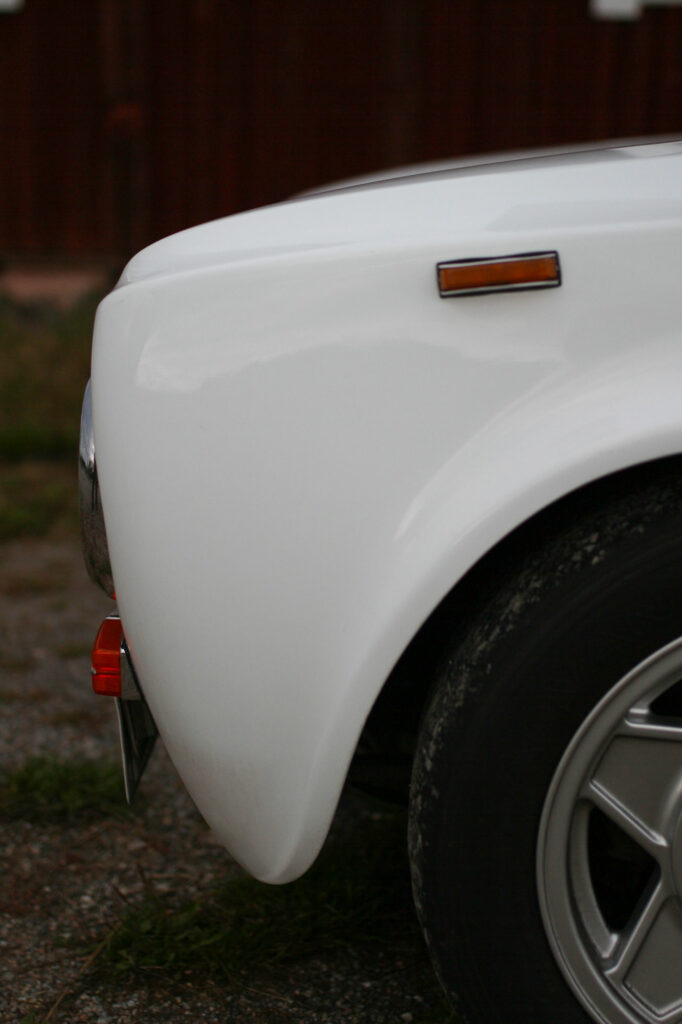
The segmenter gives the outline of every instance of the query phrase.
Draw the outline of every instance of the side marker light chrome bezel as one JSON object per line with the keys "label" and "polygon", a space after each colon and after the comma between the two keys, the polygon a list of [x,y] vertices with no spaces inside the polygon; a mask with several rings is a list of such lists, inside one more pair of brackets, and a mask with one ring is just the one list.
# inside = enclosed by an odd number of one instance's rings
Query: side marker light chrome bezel
{"label": "side marker light chrome bezel", "polygon": [[562,282],[559,254],[556,250],[521,253],[502,256],[463,259],[441,262],[436,265],[438,292],[442,298],[461,297],[502,292],[534,290],[559,287]]}

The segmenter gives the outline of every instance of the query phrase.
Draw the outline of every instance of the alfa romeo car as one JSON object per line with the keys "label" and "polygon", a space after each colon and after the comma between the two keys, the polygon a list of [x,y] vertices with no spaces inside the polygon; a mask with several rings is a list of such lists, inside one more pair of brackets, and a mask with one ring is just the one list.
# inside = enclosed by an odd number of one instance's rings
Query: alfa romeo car
{"label": "alfa romeo car", "polygon": [[93,650],[94,687],[118,703],[127,791],[132,796],[158,730],[193,799],[219,838],[249,873],[278,884],[299,877],[318,855],[346,779],[409,801],[408,843],[416,908],[439,978],[464,1022],[663,1024],[682,1021],[682,142],[659,141],[456,164],[350,183],[201,226],[160,241],[133,258],[95,316],[91,382],[84,399],[80,465],[85,554],[92,575],[117,602],[118,613],[103,623]]}

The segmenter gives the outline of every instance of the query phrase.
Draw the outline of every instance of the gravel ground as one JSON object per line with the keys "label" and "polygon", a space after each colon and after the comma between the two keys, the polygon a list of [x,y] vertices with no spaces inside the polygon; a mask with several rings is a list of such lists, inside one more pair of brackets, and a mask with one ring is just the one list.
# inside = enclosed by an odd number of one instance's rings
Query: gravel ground
{"label": "gravel ground", "polygon": [[[66,826],[0,821],[0,1022],[141,1022],[299,1022],[440,1024],[450,1020],[414,924],[407,879],[396,895],[398,919],[394,934],[372,944],[350,943],[332,954],[308,955],[277,969],[264,963],[218,982],[192,974],[150,973],[117,983],[93,972],[92,953],[129,904],[135,905],[150,888],[157,894],[199,899],[215,884],[239,871],[202,821],[159,742],[143,784],[144,803],[130,819],[107,818]],[[89,651],[96,627],[112,606],[87,580],[76,541],[30,541],[0,545],[0,771],[16,768],[36,753],[65,758],[118,758],[118,740],[111,701],[93,696],[89,684]],[[362,844],[366,821],[380,817],[376,809],[351,796],[343,801],[336,825]]]}

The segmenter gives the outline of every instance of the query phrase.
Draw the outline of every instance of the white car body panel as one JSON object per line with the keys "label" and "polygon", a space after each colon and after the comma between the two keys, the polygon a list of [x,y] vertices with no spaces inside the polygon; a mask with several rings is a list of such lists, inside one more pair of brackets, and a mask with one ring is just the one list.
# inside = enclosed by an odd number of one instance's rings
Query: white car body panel
{"label": "white car body panel", "polygon": [[[172,759],[203,815],[237,860],[262,880],[284,882],[306,870],[323,842],[362,726],[393,665],[431,611],[474,564],[517,525],[572,489],[623,467],[682,451],[682,144],[667,143],[479,167],[314,196],[205,225],[157,243],[136,257],[98,311],[93,354],[93,408],[98,471],[120,614],[145,695]],[[558,250],[563,278],[560,288],[442,300],[435,285],[438,261],[536,251]]]}

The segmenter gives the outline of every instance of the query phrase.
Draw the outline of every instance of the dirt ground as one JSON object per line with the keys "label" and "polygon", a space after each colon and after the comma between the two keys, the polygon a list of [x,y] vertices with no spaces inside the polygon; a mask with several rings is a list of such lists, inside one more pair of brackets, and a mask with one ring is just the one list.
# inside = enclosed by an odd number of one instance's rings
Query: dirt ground
{"label": "dirt ground", "polygon": [[[55,1022],[194,1022],[299,1022],[439,1024],[450,1020],[414,924],[407,874],[396,888],[397,924],[372,945],[347,943],[333,953],[310,953],[276,968],[264,963],[218,980],[188,972],[148,972],[115,980],[94,971],[98,946],[126,910],[151,889],[156,894],[200,899],[217,882],[239,871],[200,818],[159,743],[142,786],[144,801],[132,818],[109,818],[67,825],[0,820],[0,1021],[4,1024]],[[87,580],[76,540],[14,541],[0,545],[0,772],[20,767],[29,757],[42,754],[61,758],[118,759],[118,740],[111,701],[92,695],[89,682],[89,650],[96,628],[112,604]],[[377,812],[352,798],[342,803],[342,826],[363,844],[365,822]]]}

